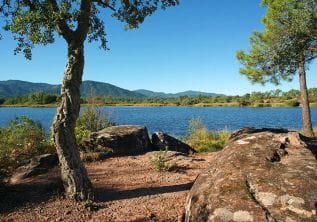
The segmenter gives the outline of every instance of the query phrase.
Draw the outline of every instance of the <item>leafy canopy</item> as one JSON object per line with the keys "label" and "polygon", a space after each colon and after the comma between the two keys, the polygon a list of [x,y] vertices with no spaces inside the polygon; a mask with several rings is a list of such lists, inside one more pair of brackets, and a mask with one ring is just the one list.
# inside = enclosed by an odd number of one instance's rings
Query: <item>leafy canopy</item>
{"label": "leafy canopy", "polygon": [[31,49],[37,44],[46,45],[54,42],[56,33],[64,37],[67,42],[76,41],[84,41],[88,35],[88,42],[99,41],[102,49],[107,49],[107,44],[105,26],[102,16],[104,9],[110,10],[112,17],[126,23],[126,28],[131,29],[136,28],[144,21],[145,17],[150,15],[159,8],[165,9],[168,7],[177,5],[180,0],[1,0],[0,7],[0,12],[5,18],[5,30],[11,31],[18,43],[14,53],[23,52],[28,59],[31,59]]}
{"label": "leafy canopy", "polygon": [[239,50],[236,55],[237,59],[242,63],[244,67],[240,69],[240,73],[247,76],[252,83],[258,82],[263,84],[267,82],[271,82],[277,84],[282,80],[291,80],[294,75],[297,71],[299,62],[303,61],[308,63],[317,57],[317,0],[263,0],[262,4],[267,7],[267,12],[262,21],[265,26],[264,32],[253,32],[250,38],[251,49],[247,54],[244,50]]}

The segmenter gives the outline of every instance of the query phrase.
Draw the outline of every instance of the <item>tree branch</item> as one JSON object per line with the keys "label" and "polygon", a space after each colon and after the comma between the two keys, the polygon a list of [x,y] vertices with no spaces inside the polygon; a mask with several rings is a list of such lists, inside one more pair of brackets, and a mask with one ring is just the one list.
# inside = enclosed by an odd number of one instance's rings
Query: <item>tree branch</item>
{"label": "tree branch", "polygon": [[109,3],[104,2],[101,0],[94,0],[92,1],[100,4],[106,8],[108,8],[112,10],[112,11],[116,11],[117,10],[113,7],[109,5]]}
{"label": "tree branch", "polygon": [[309,62],[317,58],[317,55],[316,55],[314,56],[313,56],[306,60],[306,62]]}
{"label": "tree branch", "polygon": [[76,38],[80,41],[84,41],[86,38],[87,34],[89,30],[89,23],[91,11],[91,7],[92,1],[90,0],[81,0],[80,9],[80,14],[77,21],[78,21],[78,25],[76,30],[75,32]]}
{"label": "tree branch", "polygon": [[[69,27],[65,19],[61,19],[60,17],[57,22],[57,26],[58,30],[57,30],[64,38],[67,42],[69,42],[73,39],[74,35],[74,34],[73,30]],[[59,8],[57,4],[56,0],[48,0],[48,1],[54,12],[58,13],[60,9]]]}

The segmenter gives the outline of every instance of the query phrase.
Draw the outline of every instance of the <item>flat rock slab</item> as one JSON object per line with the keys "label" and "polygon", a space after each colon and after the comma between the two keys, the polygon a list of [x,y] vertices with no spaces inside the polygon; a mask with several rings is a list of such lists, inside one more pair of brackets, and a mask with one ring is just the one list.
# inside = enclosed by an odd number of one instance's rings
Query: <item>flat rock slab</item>
{"label": "flat rock slab", "polygon": [[238,222],[247,221],[266,221],[273,222],[277,221],[294,222],[304,221],[307,222],[317,221],[316,209],[317,207],[317,163],[316,158],[299,134],[295,132],[289,132],[285,130],[253,129],[243,129],[232,134],[227,145],[223,150],[218,152],[212,157],[211,164],[208,170],[199,176],[193,186],[188,196],[185,207],[183,221],[234,221]]}
{"label": "flat rock slab", "polygon": [[145,126],[133,125],[120,125],[106,128],[96,133],[92,133],[91,137],[87,140],[83,141],[80,145],[81,150],[87,151],[104,152],[114,155],[134,155],[144,153],[151,150],[151,144],[149,138],[147,129]]}

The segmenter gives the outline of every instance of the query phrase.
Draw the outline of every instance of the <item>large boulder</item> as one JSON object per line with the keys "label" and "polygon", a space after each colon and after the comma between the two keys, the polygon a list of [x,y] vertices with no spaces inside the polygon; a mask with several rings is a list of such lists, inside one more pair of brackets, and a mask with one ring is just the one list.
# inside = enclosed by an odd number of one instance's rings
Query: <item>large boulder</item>
{"label": "large boulder", "polygon": [[50,169],[57,166],[59,162],[56,154],[44,154],[42,155],[36,156],[29,160],[25,161],[25,164],[16,169],[14,173],[12,175],[9,182],[12,184],[14,184],[18,182],[23,179],[38,175],[45,173]]}
{"label": "large boulder", "polygon": [[80,145],[80,149],[84,151],[89,151],[109,153],[109,155],[134,155],[144,153],[151,150],[151,145],[147,129],[146,127],[137,125],[120,125],[116,126],[108,127],[98,132],[92,133],[89,139],[83,141]]}
{"label": "large boulder", "polygon": [[154,132],[156,133],[152,134],[152,141],[153,149],[156,150],[164,150],[175,151],[180,152],[186,154],[192,154],[196,152],[196,151],[187,144],[169,135],[162,132]]}
{"label": "large boulder", "polygon": [[197,222],[202,221],[233,221],[240,222],[244,221],[295,222],[303,221],[307,222],[317,221],[316,209],[317,207],[317,163],[316,158],[308,144],[302,136],[296,132],[288,132],[287,130],[253,129],[244,129],[234,133],[230,138],[228,144],[223,150],[218,152],[213,156],[209,170],[203,173],[198,177],[189,193],[186,203],[183,217],[183,221],[193,221]]}

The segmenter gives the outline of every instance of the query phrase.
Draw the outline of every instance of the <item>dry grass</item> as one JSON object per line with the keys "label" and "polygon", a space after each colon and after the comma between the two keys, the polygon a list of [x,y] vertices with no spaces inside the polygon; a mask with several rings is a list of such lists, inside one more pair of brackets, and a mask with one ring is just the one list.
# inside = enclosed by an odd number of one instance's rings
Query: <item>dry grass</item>
{"label": "dry grass", "polygon": [[229,130],[210,131],[203,123],[200,117],[196,119],[192,119],[190,122],[187,136],[185,138],[185,142],[195,149],[196,151],[201,152],[212,152],[220,150],[224,147],[231,133]]}

